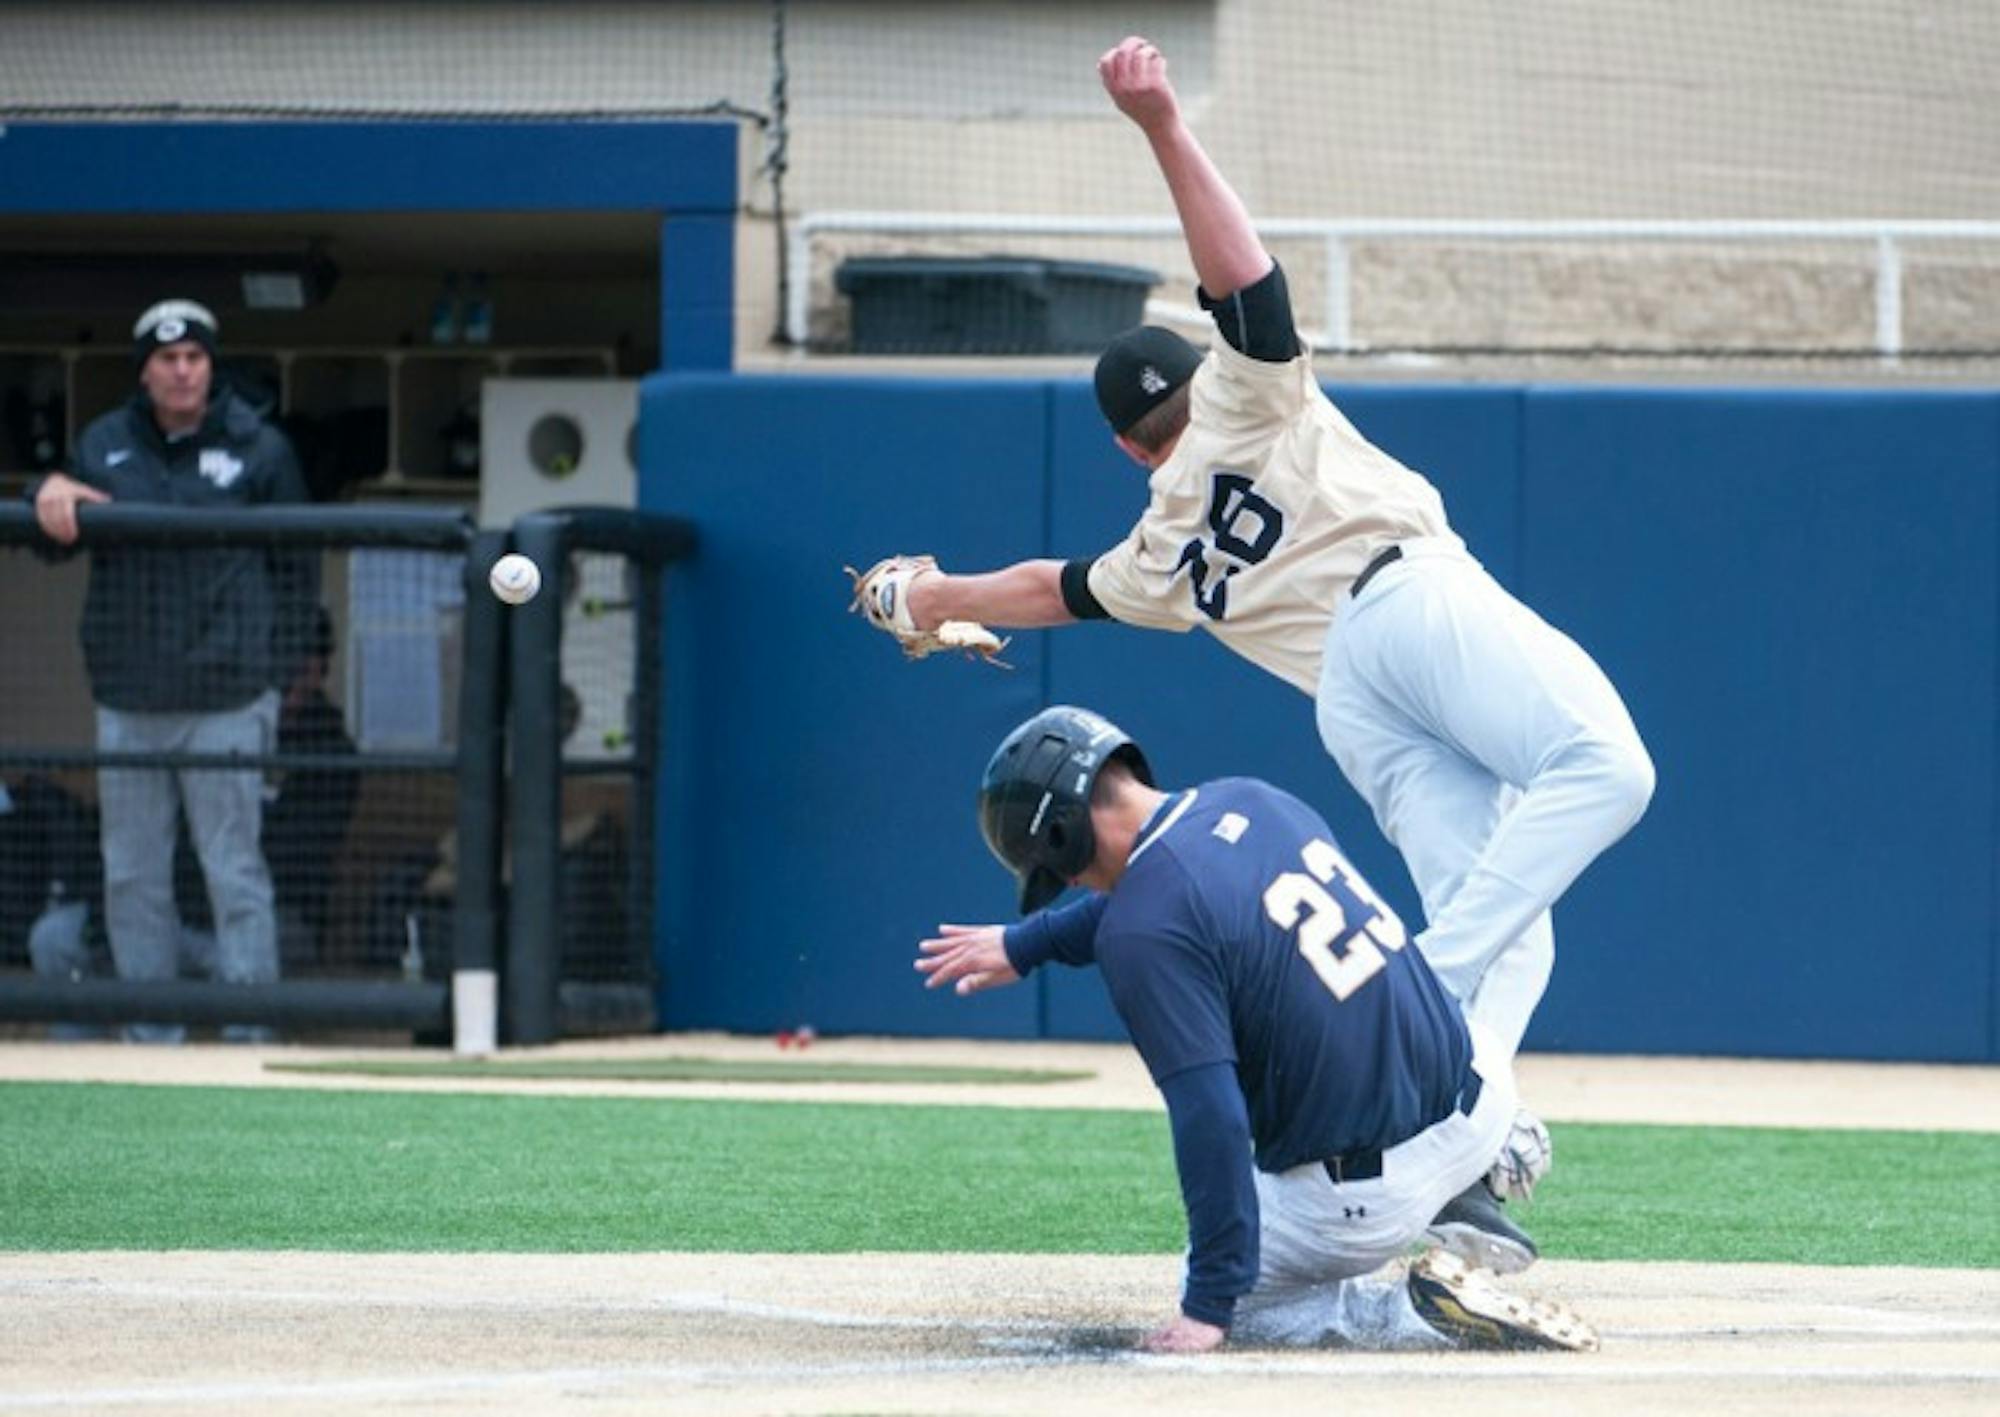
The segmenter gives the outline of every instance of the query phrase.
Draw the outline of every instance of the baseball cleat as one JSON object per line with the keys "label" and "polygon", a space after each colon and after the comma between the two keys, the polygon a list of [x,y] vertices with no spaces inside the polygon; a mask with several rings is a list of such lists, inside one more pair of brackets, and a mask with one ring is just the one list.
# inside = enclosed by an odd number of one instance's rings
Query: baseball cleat
{"label": "baseball cleat", "polygon": [[1488,1173],[1485,1184],[1501,1200],[1530,1200],[1536,1185],[1548,1174],[1552,1166],[1553,1142],[1547,1128],[1534,1113],[1518,1108],[1503,1148]]}
{"label": "baseball cleat", "polygon": [[1458,1348],[1507,1351],[1546,1350],[1593,1352],[1600,1348],[1596,1331],[1564,1305],[1509,1293],[1491,1273],[1472,1267],[1448,1252],[1434,1249],[1411,1264],[1407,1284],[1411,1301],[1419,1318]]}
{"label": "baseball cleat", "polygon": [[1482,1179],[1474,1182],[1445,1206],[1427,1228],[1427,1235],[1443,1248],[1474,1266],[1490,1269],[1500,1274],[1518,1274],[1538,1260],[1539,1250],[1530,1236],[1516,1224]]}

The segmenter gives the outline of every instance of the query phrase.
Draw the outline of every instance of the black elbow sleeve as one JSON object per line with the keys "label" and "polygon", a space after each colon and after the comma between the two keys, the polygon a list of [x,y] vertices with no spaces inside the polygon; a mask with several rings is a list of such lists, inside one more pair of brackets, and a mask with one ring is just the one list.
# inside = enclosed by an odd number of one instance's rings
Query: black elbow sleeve
{"label": "black elbow sleeve", "polygon": [[1060,575],[1060,591],[1065,608],[1077,620],[1100,620],[1110,618],[1109,613],[1091,592],[1087,576],[1094,561],[1090,559],[1077,559],[1065,562]]}
{"label": "black elbow sleeve", "polygon": [[1248,286],[1220,298],[1212,298],[1204,291],[1198,291],[1199,302],[1213,317],[1224,340],[1242,354],[1262,362],[1287,363],[1299,354],[1300,346],[1289,297],[1288,286],[1281,268],[1274,260],[1271,270],[1262,278]]}

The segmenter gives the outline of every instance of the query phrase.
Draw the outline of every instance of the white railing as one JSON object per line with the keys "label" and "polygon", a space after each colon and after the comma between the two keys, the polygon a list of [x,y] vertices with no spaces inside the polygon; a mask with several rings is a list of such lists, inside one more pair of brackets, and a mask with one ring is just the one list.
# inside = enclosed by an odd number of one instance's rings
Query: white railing
{"label": "white railing", "polygon": [[[1306,334],[1316,348],[1353,350],[1350,244],[1357,241],[1460,239],[1493,242],[1850,242],[1872,244],[1875,273],[1875,352],[1892,360],[1903,351],[1903,247],[1910,242],[1945,240],[2000,241],[2000,222],[1968,220],[1741,220],[1665,221],[1633,220],[1526,221],[1379,219],[1320,220],[1286,219],[1259,222],[1259,231],[1268,238],[1317,240],[1321,245],[1325,292],[1320,329]],[[813,238],[824,232],[1145,237],[1178,237],[1178,221],[1165,217],[1105,218],[1026,215],[831,211],[804,214],[795,220],[788,235],[786,333],[793,346],[803,348],[809,336],[811,253]],[[1190,313],[1169,305],[1161,311],[1169,315]]]}

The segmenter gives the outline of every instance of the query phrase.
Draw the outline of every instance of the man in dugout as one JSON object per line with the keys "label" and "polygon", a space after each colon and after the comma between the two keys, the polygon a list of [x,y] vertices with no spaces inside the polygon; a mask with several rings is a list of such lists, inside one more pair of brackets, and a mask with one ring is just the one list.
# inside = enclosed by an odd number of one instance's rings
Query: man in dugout
{"label": "man in dugout", "polygon": [[[95,546],[80,633],[96,714],[96,745],[106,753],[262,755],[274,748],[282,687],[308,645],[317,595],[311,556],[239,545],[159,548]],[[201,304],[173,298],[147,308],[133,328],[137,390],[129,401],[84,428],[67,472],[53,472],[27,489],[40,526],[60,556],[77,546],[92,503],[146,503],[214,510],[306,501],[308,492],[286,438],[217,375],[217,318]],[[229,982],[269,981],[279,974],[272,878],[260,846],[264,780],[259,770],[120,766],[100,769],[98,781],[107,932],[118,975],[131,980],[171,979],[180,972],[180,931],[172,883],[176,816],[184,812],[217,923],[216,977]],[[141,1041],[180,1041],[179,1026],[134,1024],[127,1036]]]}

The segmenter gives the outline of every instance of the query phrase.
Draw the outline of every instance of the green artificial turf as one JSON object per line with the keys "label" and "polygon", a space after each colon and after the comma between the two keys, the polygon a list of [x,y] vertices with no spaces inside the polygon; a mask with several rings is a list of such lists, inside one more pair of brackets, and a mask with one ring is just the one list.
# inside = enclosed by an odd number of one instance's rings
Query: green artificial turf
{"label": "green artificial turf", "polygon": [[1567,1125],[1554,1128],[1557,1166],[1522,1219],[1550,1253],[1577,1257],[1773,1261],[1804,1263],[2000,1268],[2000,1134],[1672,1126]]}
{"label": "green artificial turf", "polygon": [[[301,1248],[364,1251],[967,1251],[1173,1253],[1185,1242],[1166,1122],[1159,1113],[1065,1110],[10,1083],[0,1088],[0,1250]],[[1571,1125],[1556,1127],[1557,1170],[1523,1218],[1549,1257],[2000,1267],[2000,1135]]]}
{"label": "green artificial turf", "polygon": [[1148,1114],[950,1107],[946,1108],[74,1084],[0,1084],[0,1249],[120,1248],[566,1251],[1163,1250],[1176,1244],[1178,1208],[1164,1118]]}
{"label": "green artificial turf", "polygon": [[821,1062],[800,1056],[794,1059],[736,1060],[684,1057],[541,1059],[338,1060],[308,1063],[265,1063],[266,1070],[279,1072],[387,1076],[661,1082],[787,1083],[1038,1084],[1080,1080],[1094,1076],[1090,1072],[890,1063]]}

